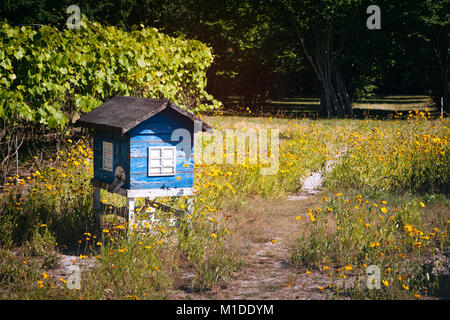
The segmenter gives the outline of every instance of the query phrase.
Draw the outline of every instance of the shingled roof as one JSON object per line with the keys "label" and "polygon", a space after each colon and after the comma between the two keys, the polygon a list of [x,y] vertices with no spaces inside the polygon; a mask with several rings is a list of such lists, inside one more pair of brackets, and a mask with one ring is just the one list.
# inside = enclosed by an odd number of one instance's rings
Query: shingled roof
{"label": "shingled roof", "polygon": [[203,131],[211,132],[212,130],[210,126],[195,116],[166,99],[160,99],[129,97],[117,96],[112,98],[90,112],[84,115],[76,121],[76,125],[85,127],[110,131],[121,134],[125,133],[136,126],[140,123],[146,120],[164,110],[170,108],[193,121],[197,121],[201,123]]}

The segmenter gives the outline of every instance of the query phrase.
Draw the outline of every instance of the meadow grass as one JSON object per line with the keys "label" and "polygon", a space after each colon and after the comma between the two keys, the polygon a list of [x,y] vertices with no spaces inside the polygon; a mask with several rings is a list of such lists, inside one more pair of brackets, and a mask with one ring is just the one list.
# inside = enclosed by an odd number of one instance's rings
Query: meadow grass
{"label": "meadow grass", "polygon": [[[5,255],[12,252],[23,261],[28,261],[25,267],[33,270],[34,278],[18,277],[24,267],[12,269],[7,273],[16,272],[16,277],[2,277],[2,296],[18,298],[83,298],[87,299],[144,297],[154,299],[165,297],[184,271],[195,274],[194,283],[201,290],[206,290],[218,282],[227,278],[241,263],[235,257],[233,239],[228,227],[230,217],[224,212],[236,214],[250,197],[281,198],[300,189],[299,181],[306,172],[321,167],[325,160],[324,152],[315,152],[326,145],[317,143],[307,133],[316,126],[312,124],[286,134],[281,144],[280,169],[276,175],[265,176],[261,174],[262,164],[220,165],[197,165],[195,171],[197,192],[194,203],[194,213],[182,221],[179,228],[171,227],[163,222],[158,226],[149,225],[143,230],[134,230],[135,235],[127,236],[123,233],[128,227],[120,217],[107,216],[102,219],[104,229],[99,233],[93,228],[92,205],[92,187],[88,184],[92,174],[92,151],[85,139],[76,140],[68,150],[59,152],[46,168],[27,177],[12,177],[2,193],[1,218],[2,235],[1,242]],[[67,279],[53,279],[54,283],[42,275],[57,264],[58,250],[78,255],[77,261],[94,260],[94,267],[84,271],[81,290],[64,290],[64,283]],[[124,198],[102,191],[104,203],[119,206],[124,205]],[[186,198],[175,199],[156,199],[182,209],[187,207]],[[266,128],[277,127],[282,121],[272,119],[266,122],[260,121]],[[157,216],[170,218],[170,213],[156,211]],[[138,199],[138,207],[143,207],[143,199]],[[316,153],[316,157],[307,156]],[[20,290],[11,289],[24,287]]]}
{"label": "meadow grass", "polygon": [[[304,230],[293,250],[293,260],[300,268],[306,266],[321,269],[325,264],[331,269],[343,269],[335,274],[342,280],[342,271],[364,274],[364,264],[377,263],[405,276],[402,272],[405,262],[427,256],[434,248],[447,249],[448,216],[441,209],[448,209],[446,190],[448,184],[448,120],[429,120],[419,114],[407,121],[351,120],[307,120],[264,117],[232,117],[214,116],[205,118],[215,129],[280,129],[280,160],[278,173],[271,175],[261,175],[262,164],[200,164],[195,167],[195,184],[194,213],[182,220],[179,227],[171,227],[164,222],[139,229],[134,225],[132,236],[126,236],[127,223],[117,216],[103,217],[103,230],[93,230],[92,203],[92,189],[88,182],[92,176],[92,151],[86,138],[72,142],[71,147],[56,154],[49,165],[27,177],[12,177],[1,194],[0,237],[2,261],[0,270],[1,296],[5,298],[46,299],[60,298],[75,299],[166,299],[186,272],[194,274],[193,282],[199,290],[207,290],[224,281],[240,266],[240,260],[236,256],[239,237],[230,231],[250,198],[281,199],[301,189],[301,179],[311,172],[323,170],[327,161],[343,150],[347,151],[325,181],[332,194],[344,193],[349,202],[341,196],[329,197],[323,207],[306,212],[304,221],[314,218]],[[92,267],[83,270],[81,290],[70,290],[64,285],[68,278],[56,279],[50,275],[62,250],[77,255],[76,263],[91,261]],[[386,278],[390,286],[381,291],[376,291],[377,297],[403,297],[405,293],[426,294],[410,279],[397,283],[394,278]],[[102,191],[102,197],[107,204],[124,206],[124,198]],[[187,198],[174,199],[161,198],[157,200],[183,209],[187,208]],[[352,297],[367,297],[365,290],[354,291]],[[409,287],[399,294],[394,290],[400,283]],[[156,214],[171,219],[170,213],[157,210]],[[138,199],[138,207],[144,206],[142,199]],[[433,208],[429,217],[423,213]],[[416,194],[427,189],[429,194]]]}
{"label": "meadow grass", "polygon": [[[450,218],[448,195],[449,187],[450,150],[448,120],[429,120],[424,112],[410,113],[409,120],[393,120],[389,121],[369,120],[361,121],[354,129],[336,137],[347,151],[326,178],[327,194],[324,198],[325,206],[318,208],[312,208],[304,215],[308,225],[302,227],[302,231],[293,250],[292,260],[296,264],[329,273],[331,286],[338,297],[349,297],[357,299],[372,298],[390,299],[417,298],[431,294],[448,297],[448,270],[439,276],[431,272],[429,262],[445,263],[449,244],[448,237]],[[367,284],[354,279],[367,279],[366,268],[372,264],[381,269],[381,290],[369,290]],[[346,279],[352,279],[347,281],[347,289],[342,284]],[[445,283],[440,282],[442,276]]]}

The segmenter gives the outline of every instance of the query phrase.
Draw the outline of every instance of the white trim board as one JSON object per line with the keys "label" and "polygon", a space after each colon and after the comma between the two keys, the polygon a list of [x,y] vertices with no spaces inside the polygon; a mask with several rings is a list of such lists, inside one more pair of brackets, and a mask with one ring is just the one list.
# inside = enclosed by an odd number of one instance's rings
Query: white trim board
{"label": "white trim board", "polygon": [[[182,196],[191,196],[195,195],[195,188],[180,188],[158,189],[131,189],[131,190],[120,188],[113,193],[115,193],[128,198],[161,197]],[[102,181],[95,179],[91,179],[91,184],[92,186],[108,190],[108,184]]]}
{"label": "white trim board", "polygon": [[160,197],[183,196],[193,196],[195,191],[194,188],[172,188],[168,189],[138,189],[126,190],[127,198],[134,198],[155,197]]}

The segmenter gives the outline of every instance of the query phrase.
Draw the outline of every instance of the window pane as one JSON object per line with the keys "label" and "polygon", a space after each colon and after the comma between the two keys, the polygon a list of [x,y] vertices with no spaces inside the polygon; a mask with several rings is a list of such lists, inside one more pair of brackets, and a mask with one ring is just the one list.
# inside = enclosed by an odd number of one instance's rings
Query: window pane
{"label": "window pane", "polygon": [[169,173],[174,173],[174,167],[163,167],[162,172],[166,174]]}
{"label": "window pane", "polygon": [[170,148],[172,149],[163,149],[162,157],[163,156],[165,158],[172,158],[174,155],[174,149]]}
{"label": "window pane", "polygon": [[109,142],[103,141],[102,146],[102,159],[103,157],[102,169],[108,171],[112,171],[113,163],[113,143]]}
{"label": "window pane", "polygon": [[112,148],[113,150],[113,144],[108,142],[105,142],[104,140],[103,145],[103,151],[106,152],[112,153],[113,152]]}
{"label": "window pane", "polygon": [[150,162],[150,167],[160,167],[161,165],[161,160],[159,159],[151,159]]}
{"label": "window pane", "polygon": [[160,174],[161,172],[161,168],[155,167],[157,168],[150,168],[150,174]]}
{"label": "window pane", "polygon": [[161,158],[161,149],[150,149],[150,158],[153,159]]}
{"label": "window pane", "polygon": [[174,164],[173,158],[169,158],[167,159],[163,159],[163,165],[164,167],[169,166],[173,166]]}

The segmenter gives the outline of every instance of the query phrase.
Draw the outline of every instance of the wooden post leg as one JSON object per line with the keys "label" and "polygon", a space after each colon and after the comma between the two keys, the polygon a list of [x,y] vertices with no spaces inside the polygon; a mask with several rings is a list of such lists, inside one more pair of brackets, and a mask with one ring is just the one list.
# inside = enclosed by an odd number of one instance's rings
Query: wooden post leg
{"label": "wooden post leg", "polygon": [[129,233],[133,230],[132,226],[135,222],[135,198],[127,198],[128,210],[128,231]]}
{"label": "wooden post leg", "polygon": [[187,199],[187,208],[186,208],[189,215],[191,215],[191,218],[187,219],[188,224],[190,224],[192,217],[194,208],[193,201],[193,197],[189,197],[191,198]]}
{"label": "wooden post leg", "polygon": [[193,203],[193,199],[194,201],[193,197],[190,197],[187,201],[188,205],[187,203],[187,211],[192,217],[194,208]]}
{"label": "wooden post leg", "polygon": [[156,209],[155,208],[151,206],[151,202],[156,198],[154,197],[148,197],[146,198],[145,199],[145,204],[147,208],[145,209],[147,210],[146,213],[150,212],[148,221],[147,221],[151,226],[155,219],[155,213]]}
{"label": "wooden post leg", "polygon": [[93,201],[94,199],[93,208],[94,223],[94,227],[96,230],[100,230],[101,224],[101,205],[100,188],[96,187],[93,187]]}

